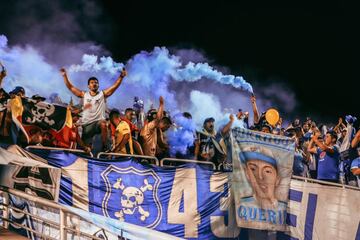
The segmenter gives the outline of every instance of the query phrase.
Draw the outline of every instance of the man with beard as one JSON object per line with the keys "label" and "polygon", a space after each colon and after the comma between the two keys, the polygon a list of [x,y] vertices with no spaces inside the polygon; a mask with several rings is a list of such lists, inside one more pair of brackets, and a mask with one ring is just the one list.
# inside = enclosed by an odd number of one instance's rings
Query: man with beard
{"label": "man with beard", "polygon": [[99,83],[98,79],[94,77],[90,77],[88,80],[88,87],[89,91],[85,92],[80,90],[74,86],[73,86],[68,77],[65,69],[63,67],[60,71],[64,79],[64,81],[68,89],[75,95],[80,98],[83,98],[83,109],[81,123],[82,123],[83,133],[82,138],[87,144],[91,142],[94,135],[100,133],[101,133],[102,147],[106,149],[107,139],[107,124],[105,115],[106,105],[106,98],[110,97],[120,85],[123,79],[127,74],[125,69],[122,70],[118,78],[114,84],[110,87],[102,91],[99,91]]}
{"label": "man with beard", "polygon": [[203,129],[197,132],[197,138],[195,142],[195,159],[202,161],[207,161],[212,162],[217,165],[223,162],[225,158],[225,153],[222,147],[220,146],[219,141],[221,135],[216,133],[214,123],[215,119],[211,117],[210,118],[206,118],[203,124]]}

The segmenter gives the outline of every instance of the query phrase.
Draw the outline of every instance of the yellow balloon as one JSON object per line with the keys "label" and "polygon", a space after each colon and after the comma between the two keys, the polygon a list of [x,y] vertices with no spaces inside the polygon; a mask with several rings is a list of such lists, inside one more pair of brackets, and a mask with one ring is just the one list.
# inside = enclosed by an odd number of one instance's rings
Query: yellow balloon
{"label": "yellow balloon", "polygon": [[275,126],[279,120],[280,116],[279,117],[279,113],[276,109],[270,108],[272,109],[268,109],[265,115],[266,120],[270,125]]}

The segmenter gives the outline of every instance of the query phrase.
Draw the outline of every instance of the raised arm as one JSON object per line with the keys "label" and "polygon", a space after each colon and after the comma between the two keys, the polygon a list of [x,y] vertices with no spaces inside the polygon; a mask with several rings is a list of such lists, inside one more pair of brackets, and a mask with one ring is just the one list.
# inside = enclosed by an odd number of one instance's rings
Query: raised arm
{"label": "raised arm", "polygon": [[147,126],[148,126],[148,128],[152,130],[156,129],[156,128],[158,125],[160,121],[163,117],[164,105],[164,100],[162,96],[160,96],[159,101],[159,106],[156,117],[150,122],[149,122]]}
{"label": "raised arm", "polygon": [[310,153],[314,154],[318,151],[317,150],[316,146],[314,146],[314,142],[312,138],[309,143],[307,148],[307,152]]}
{"label": "raised arm", "polygon": [[65,68],[61,68],[60,71],[61,75],[63,76],[66,87],[76,96],[82,98],[84,97],[84,92],[77,88],[73,85],[72,84],[69,79],[66,72]]}
{"label": "raised arm", "polygon": [[122,82],[123,78],[127,75],[127,71],[123,68],[120,75],[116,81],[112,86],[108,88],[103,91],[105,96],[106,97],[107,97],[111,96],[120,85]]}
{"label": "raised arm", "polygon": [[221,132],[223,136],[227,134],[228,134],[231,129],[232,125],[234,121],[234,116],[232,113],[229,118],[230,120],[224,127]]}
{"label": "raised arm", "polygon": [[314,136],[313,136],[311,141],[313,141],[320,149],[329,153],[334,153],[334,149],[331,147],[327,146],[318,140],[319,135],[320,137],[320,132],[316,132]]}
{"label": "raised arm", "polygon": [[346,127],[343,123],[343,121],[341,117],[340,116],[338,123],[334,128],[333,130],[337,132],[340,132],[343,128],[347,128]]}
{"label": "raised arm", "polygon": [[164,98],[161,96],[160,95],[159,102],[159,107],[158,109],[156,119],[157,117],[157,121],[160,121],[161,120],[163,116],[164,106]]}
{"label": "raised arm", "polygon": [[254,124],[257,124],[259,122],[260,118],[260,116],[257,108],[256,99],[254,95],[252,95],[251,98],[251,102],[254,114]]}

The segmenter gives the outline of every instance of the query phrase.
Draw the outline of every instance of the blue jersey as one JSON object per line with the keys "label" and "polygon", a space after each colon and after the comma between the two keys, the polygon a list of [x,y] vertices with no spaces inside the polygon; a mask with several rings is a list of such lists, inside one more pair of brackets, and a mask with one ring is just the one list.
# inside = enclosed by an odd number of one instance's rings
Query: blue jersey
{"label": "blue jersey", "polygon": [[294,155],[293,170],[293,174],[297,176],[302,176],[304,171],[304,168],[303,157],[301,153],[297,151],[296,150]]}
{"label": "blue jersey", "polygon": [[322,180],[338,180],[339,178],[339,156],[340,158],[339,150],[337,146],[333,146],[334,153],[330,153],[322,150],[319,147],[317,151],[318,156],[318,160],[317,179]]}

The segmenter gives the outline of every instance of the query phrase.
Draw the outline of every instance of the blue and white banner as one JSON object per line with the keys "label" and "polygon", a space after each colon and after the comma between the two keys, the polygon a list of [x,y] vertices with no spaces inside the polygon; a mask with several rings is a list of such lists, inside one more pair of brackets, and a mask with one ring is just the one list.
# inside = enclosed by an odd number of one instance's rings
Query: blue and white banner
{"label": "blue and white banner", "polygon": [[288,195],[290,185],[294,155],[294,141],[288,138],[257,132],[244,129],[236,128],[232,130],[232,143],[233,175],[233,187],[236,210],[236,217],[238,226],[255,229],[277,231],[286,231],[286,226]]}
{"label": "blue and white banner", "polygon": [[42,159],[35,155],[33,158],[31,154],[24,154],[15,147],[11,147],[8,149],[0,148],[0,182],[1,186],[15,189],[29,193],[50,200],[58,201],[59,195],[61,169],[47,165],[46,160]]}
{"label": "blue and white banner", "polygon": [[[244,210],[240,210],[235,200],[234,194],[237,190],[233,188],[239,183],[232,173],[215,172],[205,167],[189,164],[179,167],[160,167],[138,164],[137,159],[125,158],[114,160],[103,160],[88,158],[84,156],[71,154],[60,151],[48,151],[40,150],[35,152],[48,161],[51,175],[55,174],[52,169],[61,171],[59,202],[82,209],[89,213],[89,221],[96,217],[93,213],[113,219],[112,222],[129,223],[150,228],[178,237],[190,239],[248,239],[248,229],[238,227],[235,216],[244,216]],[[300,181],[292,179],[290,189],[286,194],[289,198],[286,214],[279,215],[288,227],[286,233],[278,232],[278,239],[339,239],[343,240],[354,239],[360,239],[360,206],[357,202],[360,198],[360,190],[355,190]],[[32,219],[24,219],[22,214],[14,212],[11,216],[31,228],[52,233],[54,237],[58,236],[58,231],[44,225],[38,224]],[[84,225],[80,228],[91,234],[104,234],[100,228]],[[11,187],[11,177],[2,177],[1,185]],[[35,185],[41,191],[35,191],[30,187],[31,194],[38,194],[49,186]],[[267,219],[266,212],[262,210],[256,210],[256,216]],[[42,218],[55,219],[52,213],[41,212]],[[255,211],[251,210],[246,212],[249,220],[254,216]],[[3,174],[7,173],[11,165],[3,165],[4,169]],[[20,201],[9,201],[13,205],[19,207]],[[243,188],[249,184],[245,182],[237,186]],[[33,213],[32,204],[29,209]],[[41,179],[46,180],[45,174]]]}
{"label": "blue and white banner", "polygon": [[59,200],[63,204],[78,207],[86,211],[99,214],[103,216],[163,232],[171,235],[189,239],[233,239],[238,237],[241,229],[236,225],[234,203],[230,193],[231,185],[229,181],[230,173],[218,173],[207,167],[194,164],[189,164],[179,167],[161,167],[140,164],[137,159],[125,158],[115,160],[87,158],[59,151],[35,151],[42,157],[48,160],[49,165],[61,167],[62,171]]}
{"label": "blue and white banner", "polygon": [[292,179],[289,197],[289,205],[287,221],[289,228],[289,232],[287,235],[279,234],[278,239],[307,240],[315,239],[354,240],[360,240],[360,189],[347,189],[342,187],[326,185],[301,181]]}

